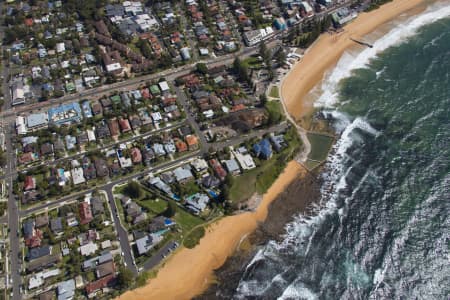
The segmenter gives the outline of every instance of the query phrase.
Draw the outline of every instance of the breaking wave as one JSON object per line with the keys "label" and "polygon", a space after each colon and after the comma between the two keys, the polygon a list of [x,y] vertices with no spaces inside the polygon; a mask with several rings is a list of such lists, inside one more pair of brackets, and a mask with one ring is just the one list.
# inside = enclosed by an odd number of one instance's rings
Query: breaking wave
{"label": "breaking wave", "polygon": [[[271,241],[259,250],[245,269],[233,298],[284,299],[392,299],[397,298],[438,299],[450,295],[449,264],[450,218],[448,214],[450,210],[450,138],[449,133],[450,93],[432,82],[441,79],[441,86],[450,86],[450,70],[436,78],[424,78],[399,93],[397,82],[389,78],[390,67],[389,63],[374,72],[376,81],[384,82],[384,86],[374,84],[371,96],[386,93],[396,94],[398,100],[387,109],[381,97],[366,99],[367,113],[355,115],[345,109],[360,99],[355,95],[354,99],[345,99],[345,105],[339,102],[341,80],[355,75],[351,71],[361,68],[370,68],[371,59],[379,55],[385,50],[415,37],[423,26],[450,17],[450,5],[437,4],[428,8],[424,13],[398,25],[374,43],[374,48],[368,48],[357,54],[346,53],[326,78],[321,86],[322,92],[316,105],[323,108],[322,115],[331,120],[339,137],[325,165],[322,175],[321,200],[314,205],[311,215],[297,215],[292,223],[286,224],[286,231],[280,242]],[[449,52],[444,48],[443,54],[432,59],[418,76],[437,76],[436,68],[450,61]],[[425,42],[426,48],[441,47],[450,43],[450,34],[439,33]],[[435,99],[435,103],[423,107],[419,114],[416,108],[423,104],[424,99]],[[370,123],[376,118],[383,119],[376,127]],[[422,94],[412,90],[423,84]],[[432,88],[436,89],[439,97],[431,93]],[[435,63],[439,57],[441,64]]]}

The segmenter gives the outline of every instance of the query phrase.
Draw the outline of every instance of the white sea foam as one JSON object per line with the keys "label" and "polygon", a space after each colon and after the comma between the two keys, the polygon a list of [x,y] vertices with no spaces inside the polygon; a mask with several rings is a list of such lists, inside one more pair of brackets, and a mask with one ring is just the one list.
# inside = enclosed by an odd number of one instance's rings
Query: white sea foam
{"label": "white sea foam", "polygon": [[326,75],[321,87],[323,92],[314,104],[319,107],[334,107],[338,100],[338,85],[341,80],[350,76],[353,70],[367,66],[371,59],[388,48],[400,43],[415,35],[422,26],[429,24],[450,16],[450,5],[441,3],[430,6],[422,15],[412,17],[404,23],[398,24],[384,36],[373,42],[373,48],[367,48],[356,54],[348,52],[344,53],[334,69]]}
{"label": "white sea foam", "polygon": [[319,299],[319,297],[309,289],[302,284],[300,283],[295,283],[290,285],[285,289],[283,293],[278,299],[279,300],[299,299],[314,300]]}
{"label": "white sea foam", "polygon": [[[311,216],[299,215],[292,222],[286,225],[286,233],[281,242],[277,243],[272,241],[263,249],[259,250],[248,266],[246,270],[258,261],[269,258],[273,260],[275,252],[281,249],[288,249],[293,246],[300,253],[308,254],[316,229],[331,215],[337,213],[342,217],[346,214],[346,207],[338,206],[339,191],[347,187],[347,177],[350,168],[344,163],[350,159],[347,155],[347,151],[355,142],[358,135],[356,128],[374,136],[380,135],[364,118],[358,117],[352,120],[349,116],[341,112],[329,109],[323,113],[335,119],[335,129],[340,134],[340,138],[333,147],[332,155],[327,159],[326,170],[323,175],[324,183],[321,189],[321,201],[313,207],[313,212]],[[390,47],[399,43],[414,35],[420,27],[446,17],[450,16],[450,6],[439,6],[433,5],[422,14],[410,19],[402,25],[400,24],[374,43],[374,48],[368,48],[357,54],[345,53],[336,66],[326,77],[322,84],[322,93],[315,105],[327,108],[333,108],[338,100],[338,85],[341,80],[351,75],[352,70],[366,66],[373,57]],[[255,280],[241,278],[237,290],[238,298],[249,296],[262,296],[272,283],[278,283],[282,282],[280,275],[275,273],[271,280],[264,282],[259,282]],[[295,280],[284,291],[280,299],[316,299],[318,296],[299,282]],[[403,246],[403,237],[395,242],[391,252],[397,253]],[[379,271],[373,279],[374,283],[379,283],[383,282],[385,270]],[[381,75],[384,70],[377,72],[377,76]]]}

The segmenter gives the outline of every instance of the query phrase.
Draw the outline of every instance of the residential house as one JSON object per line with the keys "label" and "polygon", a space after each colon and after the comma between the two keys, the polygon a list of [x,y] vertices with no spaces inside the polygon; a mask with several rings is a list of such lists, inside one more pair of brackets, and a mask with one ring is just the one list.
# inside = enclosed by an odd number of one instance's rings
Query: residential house
{"label": "residential house", "polygon": [[136,239],[136,244],[137,250],[139,255],[142,255],[146,253],[150,250],[158,243],[162,240],[162,236],[151,234],[149,234],[145,236],[137,240]]}
{"label": "residential house", "polygon": [[99,279],[111,274],[114,274],[115,272],[115,266],[113,261],[109,261],[98,265],[95,272],[97,278]]}
{"label": "residential house", "polygon": [[126,212],[127,216],[129,216],[134,219],[136,217],[142,213],[142,209],[138,204],[134,202],[130,202],[126,207]]}
{"label": "residential house", "polygon": [[98,177],[105,177],[109,175],[109,169],[107,164],[105,160],[101,158],[96,158],[94,161],[95,168]]}
{"label": "residential house", "polygon": [[170,196],[174,195],[173,194],[169,185],[168,185],[160,179],[162,178],[157,177],[153,177],[148,180],[149,184],[155,186],[156,188]]}
{"label": "residential house", "polygon": [[239,175],[241,172],[238,164],[236,160],[234,159],[229,159],[231,160],[227,160],[223,161],[227,170],[229,174],[235,175]]}
{"label": "residential house", "polygon": [[62,233],[63,231],[62,217],[58,217],[56,218],[51,219],[50,224],[50,228],[54,234],[58,235]]}
{"label": "residential house", "polygon": [[79,205],[80,223],[83,225],[87,224],[93,220],[93,216],[92,213],[91,208],[88,202],[81,202]]}
{"label": "residential house", "polygon": [[147,147],[146,146],[142,152],[142,156],[144,163],[146,166],[150,165],[153,160],[155,159],[155,155],[152,149]]}
{"label": "residential house", "polygon": [[272,148],[270,143],[268,139],[264,139],[259,142],[255,144],[254,144],[252,149],[256,156],[266,160],[271,158],[272,154]]}
{"label": "residential house", "polygon": [[141,127],[142,123],[140,119],[137,115],[131,115],[133,116],[129,116],[131,117],[129,118],[132,129],[135,131]]}
{"label": "residential house", "polygon": [[104,205],[102,200],[98,197],[94,197],[90,199],[91,205],[92,207],[92,211],[93,215],[98,215],[104,213]]}
{"label": "residential house", "polygon": [[119,135],[119,124],[116,118],[109,120],[108,123],[109,130],[113,138],[117,139]]}
{"label": "residential house", "polygon": [[85,182],[86,181],[84,177],[83,169],[80,167],[76,168],[74,168],[71,170],[71,174],[72,180],[74,185],[77,185]]}
{"label": "residential house", "polygon": [[194,135],[187,135],[185,138],[185,139],[190,151],[192,151],[198,149],[198,138]]}
{"label": "residential house", "polygon": [[46,226],[48,226],[49,222],[49,220],[48,213],[46,212],[42,214],[41,214],[36,217],[35,224],[36,228],[40,228]]}
{"label": "residential house", "polygon": [[47,143],[42,144],[40,150],[42,156],[54,155],[53,154],[53,145],[51,143],[47,142]]}
{"label": "residential house", "polygon": [[176,168],[173,172],[177,182],[182,184],[185,183],[190,180],[193,179],[193,175],[188,165],[184,165],[186,166]]}
{"label": "residential house", "polygon": [[41,242],[43,235],[41,231],[35,227],[35,221],[33,220],[29,220],[23,223],[23,229],[24,235],[25,245],[31,248],[38,247],[41,245]]}
{"label": "residential house", "polygon": [[188,148],[187,144],[183,141],[179,139],[176,139],[175,142],[175,146],[178,152],[184,152],[188,150]]}
{"label": "residential house", "polygon": [[227,173],[220,163],[215,159],[211,159],[209,162],[209,163],[213,169],[216,176],[222,181],[224,181],[227,175]]}
{"label": "residential house", "polygon": [[190,196],[185,199],[186,207],[191,210],[196,214],[198,214],[204,210],[206,208],[209,201],[209,197],[205,194],[201,193],[197,193]]}
{"label": "residential house", "polygon": [[73,279],[69,279],[71,280],[64,281],[57,284],[57,290],[58,300],[72,300],[75,295],[75,280]]}
{"label": "residential house", "polygon": [[271,135],[270,138],[270,140],[276,152],[280,152],[285,146],[286,148],[286,143],[283,135]]}
{"label": "residential house", "polygon": [[133,220],[133,225],[139,224],[140,223],[146,220],[147,218],[147,214],[145,212],[141,212],[140,214],[136,216]]}
{"label": "residential house", "polygon": [[120,118],[119,121],[120,128],[122,133],[125,133],[131,131],[131,127],[129,122],[128,119]]}
{"label": "residential house", "polygon": [[102,106],[98,101],[94,101],[93,103],[92,101],[91,108],[93,115],[97,115],[102,114],[103,111]]}
{"label": "residential house", "polygon": [[26,176],[24,181],[24,185],[23,189],[24,191],[28,191],[36,189],[36,179],[34,177],[30,176]]}
{"label": "residential house", "polygon": [[221,183],[221,181],[216,177],[212,175],[209,174],[203,177],[202,178],[202,183],[205,188],[214,188],[218,187]]}
{"label": "residential house", "polygon": [[78,250],[82,256],[88,256],[94,254],[98,249],[98,248],[97,244],[91,241],[91,242],[88,243],[79,247]]}
{"label": "residential house", "polygon": [[90,295],[99,290],[106,287],[113,282],[115,278],[115,274],[110,274],[106,276],[93,282],[88,283],[85,288],[87,294]]}
{"label": "residential house", "polygon": [[131,159],[134,164],[140,164],[142,161],[142,155],[140,149],[136,147],[133,147],[131,150]]}
{"label": "residential house", "polygon": [[48,245],[40,247],[36,247],[31,249],[30,248],[26,256],[26,258],[29,262],[30,261],[49,255],[51,255],[52,249],[52,247]]}
{"label": "residential house", "polygon": [[102,139],[107,138],[111,136],[110,130],[108,124],[105,122],[101,122],[96,128],[96,134],[98,139]]}
{"label": "residential house", "polygon": [[201,158],[198,158],[191,162],[191,164],[194,169],[196,173],[202,173],[208,170],[208,165],[206,161],[205,160]]}

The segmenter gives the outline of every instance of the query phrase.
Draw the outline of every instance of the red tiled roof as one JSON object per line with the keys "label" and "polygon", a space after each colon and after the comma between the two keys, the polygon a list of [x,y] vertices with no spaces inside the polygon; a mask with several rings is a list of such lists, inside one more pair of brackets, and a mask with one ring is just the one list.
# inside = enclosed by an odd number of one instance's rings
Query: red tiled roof
{"label": "red tiled roof", "polygon": [[32,26],[33,24],[33,19],[31,18],[26,18],[24,22],[26,26]]}
{"label": "red tiled roof", "polygon": [[103,288],[107,286],[115,277],[115,275],[114,274],[110,274],[98,280],[87,284],[85,289],[86,289],[87,294],[91,294],[91,293]]}
{"label": "red tiled roof", "polygon": [[188,145],[189,146],[197,145],[198,143],[198,138],[194,135],[187,135],[185,138],[186,142]]}
{"label": "red tiled roof", "polygon": [[24,191],[27,191],[32,190],[36,188],[35,179],[31,176],[27,176],[25,177],[24,186]]}
{"label": "red tiled roof", "polygon": [[188,148],[186,143],[181,140],[179,140],[175,142],[175,145],[178,151],[179,152],[183,152],[187,151]]}
{"label": "red tiled roof", "polygon": [[92,212],[89,203],[85,202],[83,202],[79,204],[80,222],[82,225],[87,224],[93,219]]}
{"label": "red tiled roof", "polygon": [[135,147],[131,149],[131,158],[133,163],[141,163],[142,161],[142,155],[140,149],[136,147]]}
{"label": "red tiled roof", "polygon": [[243,110],[247,107],[243,104],[239,104],[237,105],[236,105],[231,108],[231,112],[235,112],[238,111]]}
{"label": "red tiled roof", "polygon": [[38,229],[34,229],[33,232],[33,236],[27,239],[25,239],[25,244],[26,246],[31,248],[38,247],[41,245],[41,241],[43,236],[42,231]]}
{"label": "red tiled roof", "polygon": [[122,132],[127,132],[131,130],[130,124],[128,120],[129,119],[120,119],[119,122],[120,127]]}

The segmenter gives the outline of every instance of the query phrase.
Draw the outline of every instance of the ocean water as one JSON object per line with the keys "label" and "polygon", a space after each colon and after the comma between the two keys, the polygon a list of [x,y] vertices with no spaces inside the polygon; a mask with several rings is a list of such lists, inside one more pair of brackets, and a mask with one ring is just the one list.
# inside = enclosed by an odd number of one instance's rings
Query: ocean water
{"label": "ocean water", "polygon": [[329,118],[340,136],[325,166],[321,199],[312,216],[299,216],[286,227],[286,233],[279,242],[271,241],[262,247],[245,268],[232,298],[237,299],[449,299],[450,295],[450,5],[446,2],[433,6],[420,15],[405,21],[375,41],[374,46],[357,53],[347,53],[323,83],[317,106],[321,107],[325,117]]}

